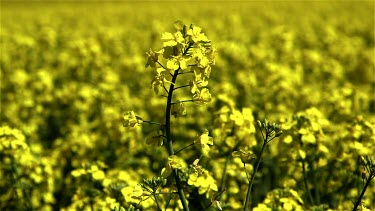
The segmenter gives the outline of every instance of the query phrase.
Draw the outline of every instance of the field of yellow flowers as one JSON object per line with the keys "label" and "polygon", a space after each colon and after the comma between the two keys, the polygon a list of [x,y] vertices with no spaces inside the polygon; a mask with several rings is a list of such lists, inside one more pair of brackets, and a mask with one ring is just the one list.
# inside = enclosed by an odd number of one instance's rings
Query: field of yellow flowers
{"label": "field of yellow flowers", "polygon": [[[0,53],[1,87],[0,134],[0,210],[137,210],[255,210],[375,210],[375,119],[375,1],[233,1],[204,1],[200,2],[174,1],[102,1],[65,2],[61,1],[0,1]],[[264,140],[269,140],[267,147],[261,147]]]}

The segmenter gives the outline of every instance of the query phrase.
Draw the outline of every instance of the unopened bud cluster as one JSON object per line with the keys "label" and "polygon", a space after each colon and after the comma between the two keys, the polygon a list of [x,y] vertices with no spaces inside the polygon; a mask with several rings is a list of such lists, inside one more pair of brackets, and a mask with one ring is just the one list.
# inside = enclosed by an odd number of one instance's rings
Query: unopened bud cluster
{"label": "unopened bud cluster", "polygon": [[266,135],[264,142],[269,142],[273,139],[282,135],[281,127],[280,125],[275,123],[271,123],[269,122],[265,119],[264,123],[258,120],[257,123],[259,128],[264,130]]}

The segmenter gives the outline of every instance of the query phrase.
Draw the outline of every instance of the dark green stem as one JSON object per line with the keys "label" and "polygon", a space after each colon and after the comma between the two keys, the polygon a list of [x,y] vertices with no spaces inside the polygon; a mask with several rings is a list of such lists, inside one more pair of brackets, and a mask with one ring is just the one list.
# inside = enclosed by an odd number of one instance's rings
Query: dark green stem
{"label": "dark green stem", "polygon": [[310,191],[308,185],[307,181],[307,177],[305,163],[304,159],[302,159],[302,166],[303,176],[304,184],[306,191],[307,194],[311,204],[314,205],[314,202]]}
{"label": "dark green stem", "polygon": [[175,87],[174,90],[176,90],[182,88],[189,87],[191,85],[182,85],[184,86]]}
{"label": "dark green stem", "polygon": [[[307,177],[306,166],[305,159],[301,159],[302,165],[303,176],[304,184],[306,191],[307,194],[311,204],[314,205],[314,201],[312,195],[308,186]],[[303,148],[302,136],[300,133],[299,138],[299,143],[301,148]]]}
{"label": "dark green stem", "polygon": [[223,189],[215,196],[213,200],[211,200],[210,204],[203,209],[202,211],[204,211],[208,209],[213,203],[213,202],[217,200],[217,198],[219,198],[225,190],[225,188]]}
{"label": "dark green stem", "polygon": [[91,211],[94,211],[94,203],[92,199],[90,199],[90,207]]}
{"label": "dark green stem", "polygon": [[187,148],[192,146],[196,144],[194,143],[192,143],[190,144],[175,152],[174,155],[175,155]]}
{"label": "dark green stem", "polygon": [[[18,175],[16,168],[15,158],[14,157],[10,157],[11,161],[11,165],[10,163],[11,168],[12,178],[13,182],[12,183],[17,185],[12,186],[14,187],[12,188],[16,187],[14,191],[17,199],[21,200],[21,198],[18,193],[16,189],[20,187],[22,187],[21,176]],[[33,210],[32,204],[30,199],[30,195],[29,194],[25,188],[21,188],[24,202],[25,203],[24,206],[26,210]]]}
{"label": "dark green stem", "polygon": [[156,125],[163,126],[163,125],[157,122],[154,122],[146,120],[142,120],[142,122],[144,122],[150,124]]}
{"label": "dark green stem", "polygon": [[366,192],[366,190],[370,183],[373,177],[374,179],[375,175],[374,174],[370,174],[366,181],[365,185],[358,199],[357,200],[357,201],[354,206],[353,211],[356,211],[363,197],[365,192]]}
{"label": "dark green stem", "polygon": [[165,69],[163,65],[158,61],[157,62],[161,67]]}
{"label": "dark green stem", "polygon": [[[226,158],[226,159],[223,172],[222,177],[221,185],[220,189],[222,190],[226,189],[226,185],[224,184],[226,184],[227,176],[227,170],[228,166],[231,156],[232,155],[228,155]],[[222,196],[221,194],[219,200],[221,200]]]}
{"label": "dark green stem", "polygon": [[162,211],[162,210],[160,206],[158,198],[155,192],[153,192],[153,195],[155,199],[156,205],[157,203],[158,211]]}
{"label": "dark green stem", "polygon": [[189,102],[195,102],[192,100],[181,100],[183,101],[173,102],[172,105],[175,104]]}
{"label": "dark green stem", "polygon": [[[194,73],[194,71],[187,71],[189,72],[184,72],[178,74],[180,75],[192,73]],[[198,66],[196,65],[188,65],[189,67],[194,66]]]}
{"label": "dark green stem", "polygon": [[252,187],[255,176],[256,173],[260,165],[260,162],[262,154],[268,142],[267,140],[268,138],[266,135],[265,141],[264,139],[263,144],[260,152],[257,158],[256,162],[256,166],[251,177],[250,183],[249,184],[244,207],[244,211],[247,211],[248,209],[250,200],[251,192]]}
{"label": "dark green stem", "polygon": [[315,168],[315,164],[314,160],[310,163],[311,167],[312,174],[314,186],[314,195],[316,204],[320,204],[320,197],[318,184],[317,179],[315,172],[316,172]]}
{"label": "dark green stem", "polygon": [[[166,147],[170,156],[175,154],[174,153],[173,146],[173,142],[171,138],[171,126],[170,128],[171,122],[171,112],[172,98],[174,89],[174,85],[176,82],[177,78],[180,68],[176,70],[175,71],[172,77],[172,82],[170,86],[167,99],[166,112],[166,122],[165,127],[167,143]],[[175,179],[178,192],[184,211],[189,211],[188,205],[182,187],[180,179],[178,175],[178,169],[173,169],[173,174]]]}

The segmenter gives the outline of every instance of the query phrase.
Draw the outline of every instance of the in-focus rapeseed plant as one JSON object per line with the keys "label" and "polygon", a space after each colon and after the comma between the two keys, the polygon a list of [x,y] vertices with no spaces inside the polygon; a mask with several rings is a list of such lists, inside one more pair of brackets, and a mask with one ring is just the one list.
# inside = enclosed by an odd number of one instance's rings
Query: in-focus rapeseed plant
{"label": "in-focus rapeseed plant", "polygon": [[[372,210],[375,199],[371,165],[363,160],[374,156],[375,147],[374,48],[374,35],[373,2],[274,2],[270,4],[262,2],[209,3],[205,2],[147,3],[94,3],[86,4],[63,2],[52,4],[43,2],[21,3],[1,2],[0,59],[1,68],[0,157],[0,210],[178,210],[183,208],[175,177],[179,178],[187,206],[192,210],[214,209],[243,210],[246,191],[260,151],[259,143],[263,141],[255,120],[266,118],[280,123],[283,134],[265,147],[253,185],[250,209],[267,210],[274,208],[285,210]],[[181,168],[176,164],[163,184],[160,178],[161,170],[167,167],[169,156],[177,156]],[[207,128],[208,132],[203,145],[193,143]],[[170,24],[176,17],[195,23],[186,25],[180,21]]]}

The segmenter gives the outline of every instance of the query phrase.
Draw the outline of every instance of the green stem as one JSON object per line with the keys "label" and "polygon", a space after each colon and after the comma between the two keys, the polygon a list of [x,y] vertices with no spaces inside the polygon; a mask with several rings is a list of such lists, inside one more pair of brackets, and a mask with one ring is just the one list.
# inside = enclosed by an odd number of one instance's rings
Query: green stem
{"label": "green stem", "polygon": [[306,171],[305,162],[303,158],[302,160],[302,166],[303,176],[304,184],[306,191],[307,194],[311,204],[314,205],[314,202],[310,191],[308,186],[307,179],[307,175]]}
{"label": "green stem", "polygon": [[162,210],[160,206],[159,201],[155,192],[153,192],[153,195],[155,199],[156,205],[157,203],[158,211],[162,211]]}
{"label": "green stem", "polygon": [[195,102],[192,100],[182,100],[180,101],[171,103],[173,104],[171,105],[175,104],[189,102]]}
{"label": "green stem", "polygon": [[374,174],[370,174],[366,181],[365,185],[358,199],[357,200],[357,201],[354,206],[353,211],[356,211],[363,197],[365,192],[366,192],[366,190],[370,183],[372,178],[374,178],[375,175]]}
{"label": "green stem", "polygon": [[267,137],[268,139],[267,135],[266,138],[263,142],[262,148],[256,161],[256,166],[251,177],[250,183],[249,184],[244,207],[244,211],[246,211],[248,210],[252,187],[255,176],[256,173],[260,165],[260,162],[262,154],[268,142],[267,141]]}
{"label": "green stem", "polygon": [[[180,75],[192,73],[194,73],[194,71],[187,71],[189,72],[184,72],[178,74]],[[196,65],[188,65],[189,67],[194,66],[198,66]]]}
{"label": "green stem", "polygon": [[[174,153],[173,146],[173,142],[171,138],[171,126],[170,128],[171,122],[171,111],[172,99],[174,88],[180,68],[178,68],[174,73],[172,77],[172,82],[170,86],[167,99],[166,112],[166,122],[165,127],[167,143],[166,147],[170,156],[175,154]],[[175,179],[178,192],[184,211],[189,211],[188,205],[182,187],[180,179],[178,175],[178,169],[173,169],[173,174]]]}
{"label": "green stem", "polygon": [[[314,205],[314,201],[311,193],[308,186],[307,177],[306,166],[305,159],[301,159],[302,165],[303,176],[304,184],[306,191],[307,194],[311,204]],[[303,148],[302,135],[300,134],[298,139],[299,141],[300,147]]]}
{"label": "green stem", "polygon": [[90,210],[93,211],[94,211],[94,203],[92,199],[90,199]]}
{"label": "green stem", "polygon": [[17,190],[15,189],[22,187],[23,185],[21,181],[21,177],[17,172],[16,167],[15,158],[11,156],[10,158],[11,160],[11,165],[10,163],[11,168],[12,184],[16,184],[17,185],[13,186],[16,198],[21,201],[23,197],[24,202],[24,206],[26,210],[33,210],[32,204],[30,199],[30,195],[29,194],[25,188],[21,188],[22,192],[22,194],[20,197]]}
{"label": "green stem", "polygon": [[174,90],[176,90],[182,88],[189,87],[191,85],[187,84],[189,85],[178,86],[180,87],[175,87]]}
{"label": "green stem", "polygon": [[156,125],[163,126],[163,125],[157,122],[154,122],[146,120],[142,120],[142,122],[144,122],[150,124]]}
{"label": "green stem", "polygon": [[310,163],[311,167],[312,174],[314,186],[314,195],[316,204],[320,204],[320,197],[318,184],[317,179],[315,172],[316,172],[315,167],[315,157],[314,160]]}
{"label": "green stem", "polygon": [[[228,165],[231,157],[231,156],[232,155],[228,155],[226,158],[226,159],[223,172],[222,177],[221,185],[220,190],[222,190],[226,189],[227,172]],[[221,194],[219,200],[221,200],[222,196]]]}
{"label": "green stem", "polygon": [[185,149],[194,145],[196,144],[194,143],[192,143],[190,144],[175,152],[174,155],[178,154],[180,152]]}
{"label": "green stem", "polygon": [[164,67],[158,60],[157,62],[162,68],[167,69],[165,68]]}
{"label": "green stem", "polygon": [[205,207],[202,211],[204,211],[208,209],[213,203],[213,202],[217,200],[217,198],[221,196],[222,194],[226,189],[225,188],[221,190],[214,198],[215,199],[212,199],[209,205]]}

